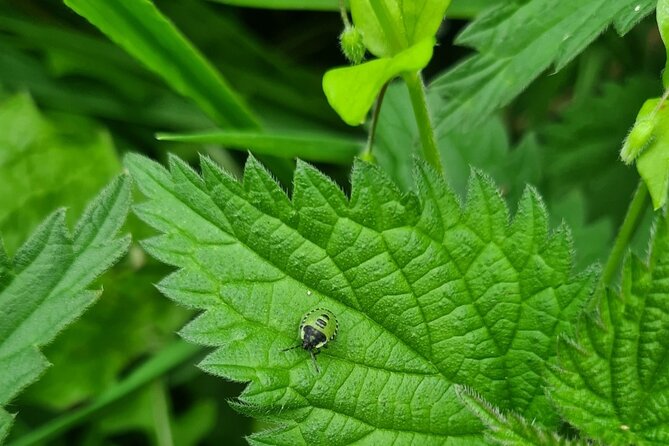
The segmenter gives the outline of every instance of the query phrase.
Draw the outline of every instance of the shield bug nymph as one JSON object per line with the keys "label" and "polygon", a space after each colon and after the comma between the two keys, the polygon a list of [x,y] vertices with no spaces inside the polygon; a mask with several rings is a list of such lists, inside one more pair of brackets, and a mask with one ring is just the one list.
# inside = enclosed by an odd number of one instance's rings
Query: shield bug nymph
{"label": "shield bug nymph", "polygon": [[339,325],[335,315],[331,311],[321,308],[317,308],[305,314],[300,324],[298,334],[301,340],[301,344],[281,350],[286,351],[301,347],[310,353],[317,373],[320,373],[316,360],[316,356],[320,351],[321,348],[327,348],[328,342],[334,340],[338,332]]}

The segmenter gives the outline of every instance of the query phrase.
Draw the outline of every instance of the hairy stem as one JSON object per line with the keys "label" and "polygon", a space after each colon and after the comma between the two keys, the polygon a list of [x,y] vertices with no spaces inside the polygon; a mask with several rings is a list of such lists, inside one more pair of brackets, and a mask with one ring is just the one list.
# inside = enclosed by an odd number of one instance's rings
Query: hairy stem
{"label": "hairy stem", "polygon": [[184,363],[201,351],[200,347],[178,341],[164,349],[141,365],[125,379],[101,394],[95,401],[88,405],[57,418],[35,429],[13,442],[8,446],[25,446],[45,442],[86,421],[99,412],[115,402],[148,384],[169,371]]}
{"label": "hairy stem", "polygon": [[616,274],[621,261],[629,245],[629,243],[636,229],[642,218],[647,205],[648,191],[644,182],[640,180],[625,217],[603,270],[601,278],[601,283],[607,286],[610,285]]}
{"label": "hairy stem", "polygon": [[339,0],[339,9],[343,24],[347,30],[351,25],[348,16],[346,5],[344,0]]}
{"label": "hairy stem", "polygon": [[408,87],[411,100],[418,127],[423,153],[426,160],[439,172],[443,174],[443,168],[437,147],[436,140],[428,108],[424,84],[421,76],[419,72],[404,74],[405,81]]}

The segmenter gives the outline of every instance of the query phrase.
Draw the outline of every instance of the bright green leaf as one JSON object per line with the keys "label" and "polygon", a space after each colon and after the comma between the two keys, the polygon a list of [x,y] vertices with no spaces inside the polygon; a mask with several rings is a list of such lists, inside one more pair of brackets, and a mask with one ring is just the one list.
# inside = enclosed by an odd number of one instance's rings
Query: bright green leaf
{"label": "bright green leaf", "polygon": [[[568,231],[564,228],[549,234],[545,210],[535,191],[527,189],[511,222],[504,202],[489,179],[477,173],[471,177],[467,205],[463,209],[440,175],[418,161],[416,168],[417,194],[402,194],[379,168],[362,162],[354,164],[350,200],[327,177],[305,163],[298,163],[290,200],[254,158],[249,159],[241,185],[206,157],[201,162],[202,176],[172,156],[169,170],[141,156],[129,155],[125,162],[147,200],[135,208],[138,216],[163,234],[143,242],[149,254],[179,269],[159,283],[160,290],[179,303],[205,311],[181,331],[190,341],[220,347],[201,364],[204,369],[232,380],[251,382],[234,407],[279,423],[281,428],[252,436],[253,444],[434,444],[482,444],[481,425],[455,398],[454,382],[471,386],[504,410],[513,410],[551,426],[558,421],[542,391],[544,362],[553,356],[558,334],[569,327],[589,295],[595,275],[574,276]],[[281,351],[296,342],[296,329],[304,313],[319,306],[330,309],[339,317],[339,335],[318,358],[322,374],[313,375],[306,351]]]}
{"label": "bright green leaf", "polygon": [[[667,66],[669,66],[669,0],[657,0],[656,17],[660,34],[665,46],[667,57]],[[669,73],[666,67],[663,73],[663,83],[666,89],[669,85]]]}
{"label": "bright green leaf", "polygon": [[[72,235],[67,231],[64,210],[57,211],[47,218],[20,249],[12,261],[9,280],[3,280],[0,285],[0,368],[3,372],[0,379],[0,406],[6,405],[26,386],[36,379],[48,367],[48,362],[37,349],[48,343],[67,325],[75,319],[96,300],[101,292],[87,289],[91,282],[116,262],[128,249],[129,237],[117,238],[117,234],[124,221],[130,205],[130,179],[125,175],[114,180],[88,207],[79,221]],[[0,408],[0,420],[5,422],[10,419],[4,409]],[[9,430],[8,426],[0,424],[0,432]]]}
{"label": "bright green leaf", "polygon": [[0,105],[0,192],[0,229],[9,253],[14,252],[20,244],[30,233],[57,205],[66,206],[76,215],[82,211],[87,201],[121,169],[110,135],[86,120],[70,118],[57,121],[46,119],[37,109],[29,96],[25,94],[19,94],[8,99]]}
{"label": "bright green leaf", "polygon": [[355,26],[362,33],[365,45],[370,52],[378,57],[391,57],[430,37],[434,37],[451,0],[417,0],[413,1],[391,0],[351,0],[351,12]]}
{"label": "bright green leaf", "polygon": [[379,93],[385,83],[404,72],[418,71],[426,66],[431,59],[435,40],[431,37],[390,58],[383,58],[353,66],[333,69],[326,72],[323,78],[323,89],[331,106],[347,124],[354,126],[362,124]]}
{"label": "bright green leaf", "polygon": [[149,0],[64,0],[68,6],[91,22],[117,44],[141,62],[149,69],[161,77],[177,92],[192,99],[219,125],[223,127],[253,128],[258,125],[254,116],[220,74],[214,68]]}
{"label": "bright green leaf", "polygon": [[650,256],[646,263],[635,257],[627,259],[623,269],[621,291],[601,290],[596,294],[596,305],[578,322],[576,339],[565,339],[560,342],[557,363],[548,377],[550,396],[565,419],[588,437],[601,440],[606,445],[635,445],[639,446],[666,445],[669,441],[669,354],[669,233],[666,218],[662,218],[656,228]]}
{"label": "bright green leaf", "polygon": [[316,162],[325,162],[349,164],[357,154],[361,152],[364,142],[356,139],[324,133],[300,133],[274,132],[270,133],[217,130],[216,131],[187,134],[171,134],[161,133],[156,136],[161,140],[189,142],[207,144],[220,144],[227,147],[246,151],[250,150],[256,154],[272,155],[278,157],[293,158],[297,157]]}
{"label": "bright green leaf", "polygon": [[593,446],[593,443],[578,440],[572,441],[561,437],[554,432],[550,432],[538,424],[529,422],[523,417],[513,412],[504,414],[472,390],[458,385],[456,391],[459,398],[469,410],[477,416],[486,425],[485,438],[490,445],[513,446]]}
{"label": "bright green leaf", "polygon": [[[444,98],[444,106],[436,112],[435,123],[442,133],[459,127],[473,128],[487,119],[489,115],[512,100],[531,82],[554,63],[556,70],[561,69],[584,49],[614,21],[630,16],[636,20],[648,13],[655,0],[594,0],[585,2],[581,0],[535,0],[523,2],[503,2],[496,8],[480,15],[458,38],[458,43],[478,49],[479,54],[466,60],[434,81],[431,87]],[[629,30],[621,26],[620,31]]]}

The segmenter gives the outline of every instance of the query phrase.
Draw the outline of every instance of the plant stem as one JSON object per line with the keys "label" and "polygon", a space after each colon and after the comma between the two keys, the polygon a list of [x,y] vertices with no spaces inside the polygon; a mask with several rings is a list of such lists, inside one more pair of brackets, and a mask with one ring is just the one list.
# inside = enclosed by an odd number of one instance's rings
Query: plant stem
{"label": "plant stem", "polygon": [[190,359],[196,354],[201,351],[200,347],[178,341],[164,349],[141,365],[122,381],[105,391],[92,403],[75,411],[56,418],[14,441],[8,446],[24,446],[36,444],[51,439],[84,422],[113,403],[150,383],[159,377]]}
{"label": "plant stem", "polygon": [[168,400],[167,388],[163,379],[158,379],[151,384],[152,402],[152,408],[154,424],[154,429],[157,446],[174,446],[173,437],[171,428],[170,411]]}
{"label": "plant stem", "polygon": [[389,83],[390,82],[386,82],[380,91],[378,96],[376,100],[375,107],[373,112],[372,119],[367,142],[365,149],[361,156],[362,159],[373,162],[372,151],[377,126],[381,108]]}
{"label": "plant stem", "polygon": [[408,87],[411,100],[419,131],[420,138],[424,156],[427,161],[439,172],[443,174],[443,168],[437,146],[434,132],[429,113],[424,84],[421,76],[419,72],[405,74],[403,77]]}
{"label": "plant stem", "polygon": [[647,188],[643,180],[640,180],[625,217],[603,270],[601,278],[602,285],[609,286],[617,273],[619,265],[629,245],[631,238],[640,222],[646,208],[648,193]]}
{"label": "plant stem", "polygon": [[344,0],[339,0],[339,9],[343,24],[347,30],[351,25],[348,16],[346,5]]}

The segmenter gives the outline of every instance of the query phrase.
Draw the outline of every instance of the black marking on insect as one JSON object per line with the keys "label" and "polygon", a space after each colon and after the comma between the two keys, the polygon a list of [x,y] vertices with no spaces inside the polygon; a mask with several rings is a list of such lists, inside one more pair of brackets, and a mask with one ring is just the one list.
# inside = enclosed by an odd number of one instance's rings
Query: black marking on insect
{"label": "black marking on insect", "polygon": [[339,325],[335,315],[331,311],[321,308],[317,308],[305,314],[299,326],[298,335],[301,340],[301,344],[281,350],[286,351],[301,347],[310,352],[313,363],[317,373],[320,373],[315,356],[320,352],[320,348],[327,348],[328,342],[334,340],[338,333]]}

